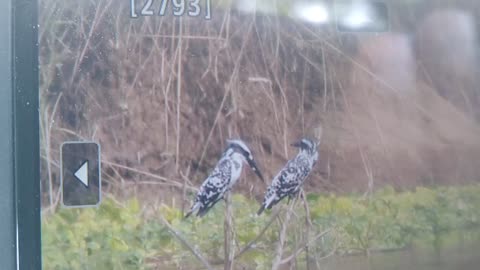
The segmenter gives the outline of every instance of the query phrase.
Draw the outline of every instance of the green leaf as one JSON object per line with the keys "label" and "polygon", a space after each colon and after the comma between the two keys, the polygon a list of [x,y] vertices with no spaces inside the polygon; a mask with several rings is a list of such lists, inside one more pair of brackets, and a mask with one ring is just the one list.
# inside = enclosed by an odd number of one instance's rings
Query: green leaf
{"label": "green leaf", "polygon": [[128,251],[129,248],[127,244],[126,244],[124,240],[117,238],[112,238],[110,242],[110,243],[112,250],[117,251],[125,252]]}

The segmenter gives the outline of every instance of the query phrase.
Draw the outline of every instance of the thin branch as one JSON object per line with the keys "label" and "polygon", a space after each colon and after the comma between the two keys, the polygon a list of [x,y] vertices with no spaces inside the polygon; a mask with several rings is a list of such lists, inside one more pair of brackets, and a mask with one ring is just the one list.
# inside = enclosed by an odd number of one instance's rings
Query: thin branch
{"label": "thin branch", "polygon": [[311,240],[304,245],[291,255],[285,259],[280,261],[280,264],[284,264],[294,259],[304,250],[313,243],[331,231],[333,230],[331,229],[327,229],[327,230],[318,234]]}
{"label": "thin branch", "polygon": [[361,145],[361,139],[359,133],[358,135],[358,130],[353,123],[355,123],[353,116],[354,114],[351,109],[351,105],[348,100],[342,83],[339,80],[337,83],[345,105],[345,109],[348,115],[349,119],[352,124],[352,129],[354,136],[356,140],[361,159],[364,167],[365,173],[368,179],[367,190],[363,197],[365,197],[371,193],[373,186],[374,179],[373,178],[373,174],[368,157],[364,152]]}
{"label": "thin branch", "polygon": [[327,81],[327,75],[326,62],[326,58],[325,53],[324,46],[323,43],[320,47],[322,56],[322,61],[323,79],[324,86],[323,101],[323,110],[324,114],[326,112],[327,104],[327,86],[328,88]]}
{"label": "thin branch", "polygon": [[[310,239],[310,230],[313,225],[311,219],[310,215],[310,211],[308,203],[306,199],[306,197],[303,187],[300,192],[300,195],[302,199],[304,205],[305,211],[305,232],[306,238],[304,239]],[[310,268],[310,251],[308,246],[305,247],[306,258],[306,262],[307,270],[311,269]]]}
{"label": "thin branch", "polygon": [[175,168],[178,173],[179,167],[180,141],[181,137],[180,126],[180,109],[181,105],[182,75],[182,38],[183,32],[182,17],[179,17],[179,37],[178,41],[177,74],[177,91],[176,125],[177,140],[176,141],[176,149]]}
{"label": "thin branch", "polygon": [[306,195],[303,189],[301,189],[300,194],[301,197],[303,202],[306,214],[306,225],[312,227],[313,225],[312,221],[311,220],[310,211],[308,203],[306,199]]}
{"label": "thin branch", "polygon": [[297,197],[295,197],[292,201],[287,210],[285,214],[285,219],[281,224],[281,229],[279,239],[276,250],[274,259],[272,265],[272,270],[277,270],[282,263],[282,260],[281,260],[283,253],[284,244],[286,239],[286,235],[288,224],[290,220]]}
{"label": "thin branch", "polygon": [[[243,254],[252,249],[265,233],[270,226],[276,219],[280,213],[280,209],[277,209],[272,215],[270,219],[265,225],[257,236],[243,247],[234,257],[235,260],[238,260]],[[212,263],[215,264],[224,264],[225,260],[219,260]]]}
{"label": "thin branch", "polygon": [[[199,168],[202,164],[204,158],[212,136],[216,126],[220,118],[222,110],[227,99],[228,95],[231,91],[233,87],[234,80],[238,74],[240,67],[241,60],[244,55],[245,48],[247,44],[248,38],[245,39],[240,49],[239,55],[236,57],[235,62],[234,69],[231,76],[230,75],[229,81],[220,105],[217,110],[214,120],[213,124],[209,132],[203,148],[201,156],[198,163]],[[253,22],[252,22],[249,27],[245,35],[246,37],[250,36],[251,30],[252,30]]]}
{"label": "thin branch", "polygon": [[227,192],[225,196],[225,207],[224,230],[224,262],[225,260],[224,269],[229,270],[233,269],[234,254],[233,245],[234,238],[232,224],[233,224],[232,220],[231,193]]}
{"label": "thin branch", "polygon": [[90,43],[92,39],[94,33],[96,29],[98,24],[102,19],[106,11],[111,10],[109,9],[110,5],[115,1],[110,0],[107,3],[103,8],[97,8],[87,37],[83,47],[80,53],[81,54],[78,54],[74,64],[72,75],[70,81],[70,88],[72,88],[74,84],[75,79],[79,70],[80,65],[83,61],[84,58],[87,51],[90,47]]}
{"label": "thin branch", "polygon": [[315,257],[315,259],[317,266],[319,265],[319,261],[323,260],[329,257],[334,255],[336,252],[338,248],[338,236],[336,232],[335,233],[335,245],[333,249],[326,255],[323,256],[319,258]]}
{"label": "thin branch", "polygon": [[430,112],[423,106],[416,101],[408,98],[400,94],[401,91],[390,84],[367,67],[354,59],[354,58],[350,56],[345,53],[339,48],[307,27],[303,26],[304,29],[311,34],[316,37],[324,44],[333,51],[345,59],[352,63],[354,67],[356,67],[367,74],[384,86],[389,90],[397,97],[401,100],[408,103],[412,104],[419,112],[430,120],[434,122],[440,121]]}
{"label": "thin branch", "polygon": [[55,117],[59,102],[62,96],[62,93],[60,93],[57,98],[50,116],[50,119],[48,119],[48,111],[46,108],[45,113],[45,121],[47,122],[44,124],[49,126],[45,129],[46,156],[47,158],[47,170],[49,187],[49,198],[50,206],[52,210],[56,208],[54,207],[53,180],[53,176],[51,166],[51,133]]}
{"label": "thin branch", "polygon": [[143,37],[160,38],[183,39],[205,40],[225,41],[227,41],[223,38],[221,38],[217,36],[205,36],[185,35],[179,36],[173,35],[153,34],[145,34],[143,35],[139,35],[139,37]]}
{"label": "thin branch", "polygon": [[202,262],[205,267],[206,268],[210,270],[213,269],[205,258],[200,254],[198,250],[197,250],[190,244],[188,242],[182,235],[173,228],[163,216],[164,215],[160,215],[160,219],[165,226],[167,227],[168,231],[182,243],[196,258]]}
{"label": "thin branch", "polygon": [[270,226],[275,220],[280,213],[280,210],[277,210],[272,216],[271,218],[257,236],[246,245],[235,255],[235,259],[236,259],[240,258],[243,254],[251,249],[254,245],[265,233]]}
{"label": "thin branch", "polygon": [[191,186],[191,183],[186,175],[189,175],[191,167],[190,168],[190,164],[187,169],[187,173],[185,174],[181,171],[180,170],[180,175],[184,181],[183,180],[182,197],[182,215],[186,214],[185,213],[186,201],[187,201],[186,196],[187,198],[187,180]]}
{"label": "thin branch", "polygon": [[[106,160],[102,160],[102,163],[112,166],[121,168],[126,170],[154,178],[165,182],[170,184],[175,187],[182,188],[183,188],[183,184],[179,181],[171,180],[165,177],[148,172],[137,169],[112,162]],[[185,187],[191,190],[196,191],[197,191],[197,189],[193,187],[189,186]],[[142,181],[145,183],[148,181]]]}

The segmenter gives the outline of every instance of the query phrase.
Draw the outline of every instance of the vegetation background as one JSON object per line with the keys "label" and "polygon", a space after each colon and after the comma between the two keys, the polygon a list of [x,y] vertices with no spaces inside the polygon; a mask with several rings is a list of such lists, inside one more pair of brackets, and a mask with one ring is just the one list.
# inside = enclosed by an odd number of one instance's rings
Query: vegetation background
{"label": "vegetation background", "polygon": [[[279,263],[283,266],[311,268],[327,256],[405,248],[417,235],[435,235],[442,231],[478,226],[480,214],[475,206],[479,205],[480,146],[477,43],[479,5],[472,1],[443,1],[389,1],[391,32],[383,34],[338,33],[333,24],[315,25],[296,18],[292,13],[298,1],[256,1],[256,13],[248,12],[248,1],[212,1],[212,19],[166,16],[130,18],[129,1],[76,1],[40,0],[39,44],[40,50],[43,241],[45,269],[86,269],[193,268],[202,265],[263,269]],[[307,200],[297,201],[295,215],[283,205],[281,213],[272,212],[261,218],[253,217],[266,188],[248,169],[234,190],[231,225],[225,219],[221,203],[206,219],[181,221],[182,214],[189,206],[194,193],[216,162],[229,137],[240,137],[248,142],[265,176],[270,179],[295,152],[289,143],[303,136],[315,137],[320,126],[323,132],[319,163],[306,184]],[[65,140],[94,140],[102,145],[102,176],[105,201],[99,209],[59,210],[59,146]],[[225,255],[240,254],[233,263]],[[228,234],[232,237],[229,243],[223,241]]]}

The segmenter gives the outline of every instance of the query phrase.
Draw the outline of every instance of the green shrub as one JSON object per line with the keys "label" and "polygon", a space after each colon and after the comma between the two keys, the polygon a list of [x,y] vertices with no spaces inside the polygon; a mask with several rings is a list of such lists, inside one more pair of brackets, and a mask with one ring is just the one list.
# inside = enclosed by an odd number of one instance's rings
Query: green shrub
{"label": "green shrub", "polygon": [[[159,215],[163,216],[189,243],[212,262],[223,259],[224,206],[220,203],[202,219],[192,218],[183,221],[181,210],[162,205],[156,214],[146,217],[136,199],[132,199],[121,205],[109,199],[103,201],[99,209],[62,209],[53,214],[44,214],[42,221],[43,260],[45,269],[129,269],[176,268],[180,265],[193,268],[199,265],[196,259],[168,230],[162,223]],[[338,253],[356,251],[366,252],[372,249],[390,249],[401,248],[411,243],[414,238],[421,238],[434,241],[441,233],[480,225],[480,185],[460,187],[441,187],[436,189],[418,188],[414,191],[397,193],[390,187],[384,188],[366,199],[356,195],[346,196],[311,194],[307,196],[313,226],[309,236],[305,236],[305,212],[300,200],[296,205],[295,214],[289,225],[285,250],[286,255],[291,254],[299,243],[328,228],[336,228],[335,233],[326,234],[313,248],[317,254],[326,254],[336,247]],[[232,208],[234,212],[235,235],[237,250],[244,246],[256,237],[270,219],[271,210],[258,218],[255,214],[259,204],[240,195],[234,195]],[[246,252],[238,261],[252,268],[257,267],[261,269],[270,267],[278,237],[280,225],[274,221],[269,228],[251,251]]]}

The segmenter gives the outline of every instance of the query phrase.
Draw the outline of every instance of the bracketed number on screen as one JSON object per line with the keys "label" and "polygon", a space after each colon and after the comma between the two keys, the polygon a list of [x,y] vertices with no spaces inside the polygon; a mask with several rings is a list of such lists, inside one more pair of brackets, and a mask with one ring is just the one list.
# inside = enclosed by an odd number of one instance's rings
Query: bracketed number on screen
{"label": "bracketed number on screen", "polygon": [[137,18],[140,16],[155,16],[153,15],[163,16],[171,14],[175,16],[179,16],[200,17],[202,16],[206,19],[211,19],[211,0],[130,0],[130,16],[133,18]]}

